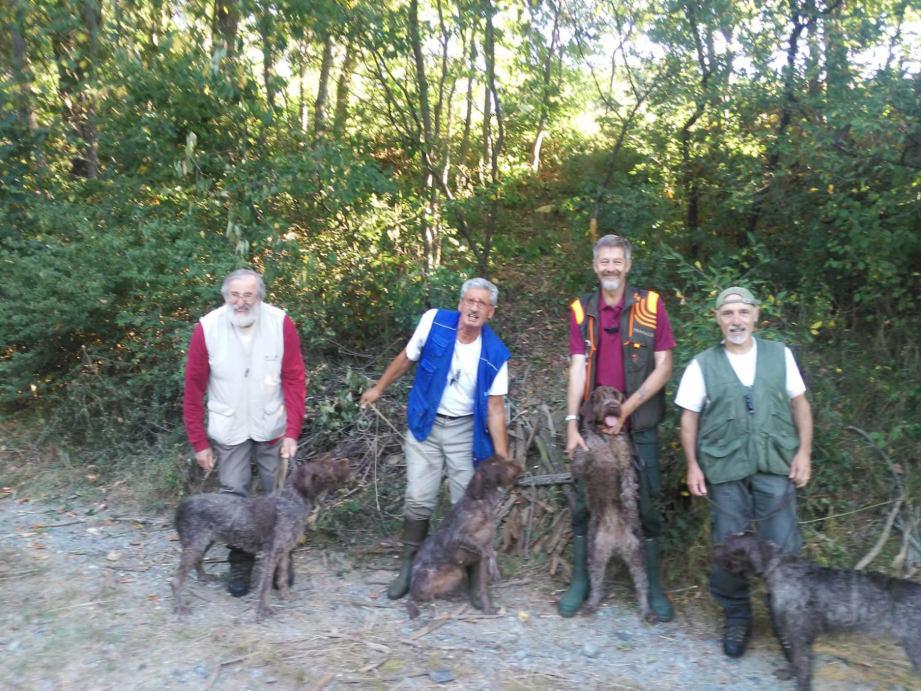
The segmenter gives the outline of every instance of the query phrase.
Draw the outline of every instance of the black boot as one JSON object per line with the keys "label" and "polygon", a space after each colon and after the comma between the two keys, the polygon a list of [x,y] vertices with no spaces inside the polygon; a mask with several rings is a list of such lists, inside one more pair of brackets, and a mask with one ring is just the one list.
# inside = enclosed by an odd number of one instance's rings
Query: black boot
{"label": "black boot", "polygon": [[746,606],[741,606],[725,609],[725,623],[722,643],[724,653],[731,658],[737,658],[742,656],[746,650],[751,632],[752,625],[750,608]]}
{"label": "black boot", "polygon": [[648,602],[651,610],[659,622],[670,622],[674,616],[674,610],[662,587],[660,580],[660,572],[658,558],[658,546],[656,538],[646,538],[644,542],[644,553],[648,584]]}
{"label": "black boot", "polygon": [[562,617],[572,617],[578,612],[589,593],[589,581],[587,571],[587,536],[574,534],[572,539],[573,549],[573,566],[570,586],[558,602],[558,611]]}
{"label": "black boot", "polygon": [[416,519],[404,518],[402,538],[403,548],[401,555],[400,571],[397,577],[390,585],[387,591],[388,598],[392,600],[400,599],[408,593],[410,586],[411,569],[413,558],[427,535],[429,527],[429,519]]}
{"label": "black boot", "polygon": [[228,555],[229,569],[229,578],[227,589],[230,594],[235,597],[241,597],[245,595],[249,592],[252,572],[255,560],[255,556],[243,550],[231,547]]}

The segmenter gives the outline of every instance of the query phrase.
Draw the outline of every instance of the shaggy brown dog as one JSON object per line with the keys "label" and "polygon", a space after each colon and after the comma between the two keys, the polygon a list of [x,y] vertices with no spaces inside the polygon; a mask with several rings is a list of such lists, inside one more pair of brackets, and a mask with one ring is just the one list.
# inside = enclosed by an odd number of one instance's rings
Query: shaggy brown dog
{"label": "shaggy brown dog", "polygon": [[272,495],[247,498],[228,493],[207,493],[190,497],[182,501],[177,510],[175,524],[183,548],[178,569],[172,583],[175,610],[177,614],[187,613],[188,607],[181,595],[189,572],[194,566],[200,580],[211,580],[202,567],[203,556],[216,540],[254,554],[261,551],[263,555],[258,591],[259,599],[256,612],[258,622],[271,613],[268,603],[273,574],[277,570],[277,582],[280,596],[286,600],[289,596],[287,572],[290,552],[304,534],[306,519],[315,507],[317,496],[324,490],[338,486],[347,481],[350,475],[348,460],[327,455],[313,461],[299,464],[289,475],[282,490]]}
{"label": "shaggy brown dog", "polygon": [[723,544],[714,545],[714,559],[723,569],[738,575],[764,578],[770,593],[769,604],[772,622],[785,654],[791,662],[798,690],[811,689],[812,644],[819,633],[841,631],[894,637],[900,642],[915,670],[921,672],[921,584],[880,574],[823,567],[809,560],[786,554],[774,543],[762,540],[750,532],[731,534]]}
{"label": "shaggy brown dog", "polygon": [[523,470],[516,462],[495,455],[479,464],[463,496],[451,509],[438,526],[436,531],[425,540],[414,559],[411,574],[410,597],[407,604],[409,616],[414,619],[419,613],[416,603],[429,601],[449,594],[463,582],[465,570],[471,580],[471,602],[485,613],[496,613],[489,598],[488,585],[492,571],[497,575],[493,545],[497,522],[495,511],[500,488],[510,488]]}
{"label": "shaggy brown dog", "polygon": [[581,611],[588,616],[596,611],[602,599],[606,566],[613,553],[617,552],[627,565],[635,587],[641,613],[648,622],[656,618],[650,610],[647,598],[648,585],[640,537],[640,523],[637,502],[638,487],[631,446],[625,433],[613,435],[598,432],[614,425],[621,412],[623,394],[612,387],[602,386],[595,388],[590,398],[582,405],[583,434],[588,450],[577,448],[571,465],[573,476],[583,481],[590,515],[588,539],[588,567],[590,583],[590,593]]}

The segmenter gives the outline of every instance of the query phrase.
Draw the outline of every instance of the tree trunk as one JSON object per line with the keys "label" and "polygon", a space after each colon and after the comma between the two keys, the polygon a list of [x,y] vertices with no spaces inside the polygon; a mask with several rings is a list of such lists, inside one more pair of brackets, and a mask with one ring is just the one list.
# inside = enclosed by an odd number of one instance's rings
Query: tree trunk
{"label": "tree trunk", "polygon": [[77,7],[81,16],[75,17],[69,13],[72,6],[60,4],[63,14],[59,18],[61,28],[51,33],[52,47],[58,72],[58,90],[63,103],[62,113],[64,121],[74,137],[77,151],[71,158],[71,173],[72,177],[97,178],[99,170],[98,147],[94,103],[89,93],[89,83],[96,64],[98,49],[98,34],[102,20],[101,7],[95,0],[82,0]]}
{"label": "tree trunk", "polygon": [[351,83],[357,61],[358,52],[355,48],[354,41],[349,39],[345,53],[336,90],[336,102],[333,127],[334,136],[338,139],[344,135],[347,124]]}
{"label": "tree trunk", "polygon": [[230,58],[234,57],[236,50],[236,42],[239,20],[239,7],[236,0],[215,0],[213,25],[212,26],[212,40],[213,50],[216,51],[222,47],[225,51],[225,57]]}
{"label": "tree trunk", "polygon": [[550,86],[552,73],[552,68],[559,41],[559,28],[561,9],[559,2],[554,6],[554,19],[550,46],[547,52],[546,61],[543,67],[542,76],[542,94],[539,120],[535,138],[533,143],[530,169],[535,175],[539,170],[542,145],[546,132],[546,127],[549,115]]}
{"label": "tree trunk", "polygon": [[269,8],[262,8],[261,15],[257,19],[258,28],[261,40],[263,60],[263,79],[266,96],[266,100],[270,113],[274,113],[276,108],[275,91],[273,82],[274,50],[273,44],[274,36],[274,23]]}
{"label": "tree trunk", "polygon": [[423,195],[427,202],[427,209],[421,220],[421,227],[425,256],[426,278],[436,268],[440,259],[438,224],[439,212],[432,157],[432,126],[429,99],[429,90],[425,67],[418,17],[418,0],[411,0],[408,17],[409,36],[413,54],[415,79],[421,120],[420,153],[422,176]]}
{"label": "tree trunk", "polygon": [[32,108],[33,95],[32,90],[32,75],[28,59],[25,37],[26,29],[26,23],[29,7],[27,0],[15,0],[12,9],[12,15],[8,27],[11,38],[11,65],[15,86],[13,98],[15,105],[20,132],[27,133],[31,146],[31,140],[35,133],[37,126],[35,114]]}
{"label": "tree trunk", "polygon": [[325,129],[325,116],[326,104],[328,97],[328,86],[333,54],[333,38],[331,34],[327,33],[324,37],[320,71],[318,81],[318,85],[317,94],[314,106],[314,137],[320,137]]}

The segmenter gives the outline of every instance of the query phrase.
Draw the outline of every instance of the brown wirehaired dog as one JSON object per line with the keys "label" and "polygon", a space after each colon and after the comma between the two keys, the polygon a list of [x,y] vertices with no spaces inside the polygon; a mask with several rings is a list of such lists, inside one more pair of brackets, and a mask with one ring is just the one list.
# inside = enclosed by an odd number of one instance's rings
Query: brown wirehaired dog
{"label": "brown wirehaired dog", "polygon": [[748,531],[731,535],[713,548],[714,562],[735,575],[763,577],[770,593],[769,606],[773,626],[801,691],[811,688],[812,646],[817,634],[828,632],[850,632],[894,637],[904,649],[915,671],[921,673],[921,584],[876,573],[823,567],[807,559],[783,553],[780,547]]}
{"label": "brown wirehaired dog", "polygon": [[602,599],[606,567],[613,553],[617,552],[626,563],[635,587],[641,613],[647,622],[656,619],[649,607],[647,597],[648,585],[640,537],[640,523],[637,501],[638,487],[631,445],[626,434],[612,435],[598,432],[612,426],[621,413],[623,394],[612,387],[598,386],[582,407],[583,426],[582,435],[588,449],[576,448],[571,466],[573,477],[583,480],[590,517],[588,537],[588,567],[591,592],[581,610],[588,616],[596,611]]}
{"label": "brown wirehaired dog", "polygon": [[177,614],[187,614],[188,608],[181,595],[189,572],[194,566],[200,580],[213,580],[203,571],[202,558],[216,540],[254,554],[262,551],[263,557],[258,589],[257,622],[271,613],[268,603],[274,572],[278,571],[276,580],[281,598],[289,598],[288,579],[289,555],[305,532],[306,520],[315,507],[317,498],[322,491],[339,486],[350,478],[348,458],[335,458],[328,454],[313,461],[299,464],[291,471],[282,490],[272,495],[247,498],[229,493],[206,493],[185,498],[177,509],[175,523],[183,549],[178,569],[171,585],[174,598],[174,609]]}
{"label": "brown wirehaired dog", "polygon": [[435,532],[425,540],[414,559],[411,574],[410,596],[407,605],[409,616],[414,619],[419,613],[416,603],[432,601],[453,591],[464,581],[465,571],[471,580],[471,602],[485,613],[496,613],[489,598],[488,587],[491,570],[497,573],[493,543],[497,522],[495,511],[500,488],[510,488],[522,471],[521,465],[500,456],[493,456],[479,464],[462,497],[439,524]]}

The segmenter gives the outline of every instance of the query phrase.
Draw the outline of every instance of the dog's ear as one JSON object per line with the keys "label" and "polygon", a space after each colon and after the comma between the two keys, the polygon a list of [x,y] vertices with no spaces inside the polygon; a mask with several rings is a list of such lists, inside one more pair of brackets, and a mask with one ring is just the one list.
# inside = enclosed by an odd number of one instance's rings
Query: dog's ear
{"label": "dog's ear", "polygon": [[594,405],[591,397],[582,402],[580,410],[581,415],[586,424],[590,424],[594,422]]}
{"label": "dog's ear", "polygon": [[485,469],[481,466],[488,461],[484,461],[476,470],[468,486],[468,489],[472,498],[478,500],[483,499],[485,488]]}

